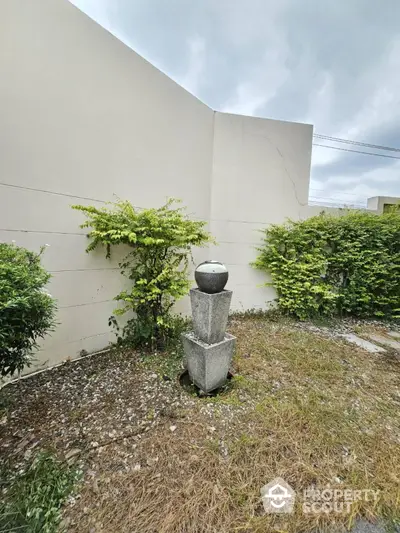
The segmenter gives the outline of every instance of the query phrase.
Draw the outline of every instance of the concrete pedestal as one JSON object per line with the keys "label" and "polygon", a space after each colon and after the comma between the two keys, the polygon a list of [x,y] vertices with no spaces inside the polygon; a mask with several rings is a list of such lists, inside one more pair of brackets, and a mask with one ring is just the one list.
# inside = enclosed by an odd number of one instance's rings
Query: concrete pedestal
{"label": "concrete pedestal", "polygon": [[195,336],[202,341],[208,344],[220,343],[224,338],[232,295],[232,291],[224,290],[218,293],[210,294],[203,292],[197,288],[190,290],[191,305]]}
{"label": "concrete pedestal", "polygon": [[196,386],[206,393],[211,391],[223,385],[226,381],[234,350],[236,338],[226,332],[222,341],[212,344],[208,344],[202,341],[193,333],[182,334],[187,368],[190,376]]}

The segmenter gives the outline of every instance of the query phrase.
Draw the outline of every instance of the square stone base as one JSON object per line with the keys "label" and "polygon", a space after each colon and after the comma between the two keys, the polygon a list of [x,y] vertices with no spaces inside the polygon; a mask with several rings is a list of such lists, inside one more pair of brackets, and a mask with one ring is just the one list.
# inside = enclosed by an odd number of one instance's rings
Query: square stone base
{"label": "square stone base", "polygon": [[221,342],[212,344],[207,344],[196,338],[193,333],[182,334],[183,343],[185,354],[185,363],[190,376],[194,384],[202,390],[207,393],[223,385],[226,381],[232,358],[236,340],[234,336],[226,333],[224,338]]}

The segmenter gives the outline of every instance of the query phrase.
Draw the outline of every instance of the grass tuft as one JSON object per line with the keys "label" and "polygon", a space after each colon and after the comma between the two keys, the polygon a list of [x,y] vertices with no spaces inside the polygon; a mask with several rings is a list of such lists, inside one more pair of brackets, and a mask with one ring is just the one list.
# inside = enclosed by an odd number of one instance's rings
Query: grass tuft
{"label": "grass tuft", "polygon": [[17,472],[13,470],[3,471],[1,477],[0,514],[0,531],[6,533],[54,533],[59,530],[61,519],[61,507],[71,493],[81,474],[79,470],[59,461],[51,452],[40,452],[26,469]]}

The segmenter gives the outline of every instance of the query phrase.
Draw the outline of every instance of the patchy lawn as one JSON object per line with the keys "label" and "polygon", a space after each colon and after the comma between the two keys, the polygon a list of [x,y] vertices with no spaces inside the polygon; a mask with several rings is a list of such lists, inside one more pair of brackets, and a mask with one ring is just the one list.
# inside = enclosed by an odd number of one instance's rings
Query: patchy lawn
{"label": "patchy lawn", "polygon": [[[180,358],[175,354],[141,357],[135,353],[114,351],[57,368],[4,388],[0,393],[0,449],[2,462],[19,467],[41,449],[53,449],[70,464],[76,463],[84,467],[85,479],[65,508],[64,519],[68,532],[147,533],[263,533],[271,531],[299,533],[329,526],[331,532],[341,525],[349,526],[358,517],[400,521],[400,363],[394,352],[372,354],[332,336],[298,327],[295,323],[250,317],[231,320],[228,330],[238,338],[233,378],[224,392],[215,397],[201,398],[182,389],[178,380]],[[381,491],[377,500],[354,502],[349,514],[330,513],[304,514],[302,508],[303,491],[313,486],[319,488],[372,490]],[[260,497],[260,488],[278,475],[293,487],[297,495],[294,514],[265,516]]]}

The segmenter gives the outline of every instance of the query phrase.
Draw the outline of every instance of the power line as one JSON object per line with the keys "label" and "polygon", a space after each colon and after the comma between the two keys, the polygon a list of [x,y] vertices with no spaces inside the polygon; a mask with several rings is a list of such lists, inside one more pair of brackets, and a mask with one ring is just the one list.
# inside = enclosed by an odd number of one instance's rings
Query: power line
{"label": "power line", "polygon": [[319,200],[321,199],[316,200],[311,198],[309,200],[309,205],[314,206],[322,206],[338,208],[364,209],[368,209],[366,204],[360,204],[348,203],[341,201],[335,201]]}
{"label": "power line", "polygon": [[[352,196],[359,197],[359,195],[355,193],[351,193],[339,191],[334,191],[332,192],[338,193],[342,195]],[[323,195],[325,191],[323,189],[319,189],[310,187],[309,190],[310,191],[314,191],[318,193],[323,193]]]}
{"label": "power line", "polygon": [[313,138],[314,137],[318,139],[330,141],[340,143],[342,143],[370,148],[395,152],[400,152],[400,148],[392,147],[381,145],[372,144],[363,142],[340,138],[318,134],[313,134]]}
{"label": "power line", "polygon": [[357,153],[361,154],[374,156],[379,157],[395,159],[400,159],[400,157],[387,155],[385,154],[379,154],[371,152],[367,152],[363,151],[349,149],[331,146],[325,145],[323,144],[313,143],[314,146],[317,146],[331,149],[349,152]]}
{"label": "power line", "polygon": [[[310,203],[324,203],[332,206],[338,202],[349,205],[350,204],[354,207],[365,208],[365,205],[361,205],[359,195],[351,194],[352,193],[338,192],[342,196],[353,196],[353,198],[340,199],[333,197],[319,196],[318,193],[324,195],[324,191],[311,188],[309,200]],[[348,145],[352,147],[370,148],[376,150],[386,151],[400,153],[400,148],[381,145],[341,138],[315,133],[313,136],[315,140],[336,143],[340,143]],[[400,157],[396,156],[379,153],[353,149],[317,143],[313,143],[312,145],[342,151],[392,159],[400,159]]]}
{"label": "power line", "polygon": [[[310,197],[314,198],[332,200],[338,200],[342,198],[338,196],[340,195],[331,196],[328,194],[318,195],[314,194],[310,194]],[[347,201],[355,203],[361,203],[360,199],[358,198],[356,199],[347,199]]]}
{"label": "power line", "polygon": [[[322,196],[311,195],[310,194],[309,199],[323,200],[338,202],[343,202],[343,199],[338,197]],[[347,199],[344,203],[359,204],[361,205],[363,202],[360,200],[351,200]]]}
{"label": "power line", "polygon": [[364,206],[365,204],[359,201],[358,202],[352,201],[354,202],[348,201],[344,201],[344,200],[340,198],[324,197],[320,197],[310,196],[308,201],[317,202],[321,201],[347,205],[351,205]]}

